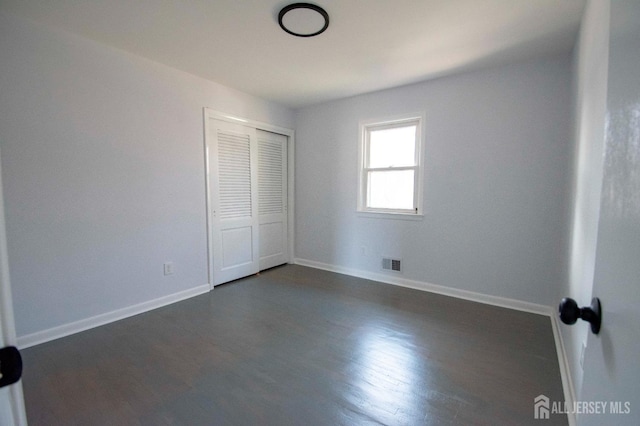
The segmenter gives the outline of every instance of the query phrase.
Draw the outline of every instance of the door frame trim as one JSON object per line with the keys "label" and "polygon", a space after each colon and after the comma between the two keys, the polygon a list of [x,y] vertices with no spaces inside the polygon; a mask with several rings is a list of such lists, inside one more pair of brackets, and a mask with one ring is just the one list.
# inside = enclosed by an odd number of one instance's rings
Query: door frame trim
{"label": "door frame trim", "polygon": [[213,290],[213,242],[211,236],[213,225],[211,219],[211,211],[212,207],[211,200],[209,152],[210,148],[210,142],[208,138],[209,130],[209,120],[214,119],[243,125],[257,129],[287,136],[287,218],[288,246],[287,261],[292,262],[294,252],[295,208],[294,202],[295,186],[295,166],[294,162],[295,156],[295,131],[291,129],[218,111],[204,106],[203,110],[204,132],[205,184],[206,214],[207,254],[207,270],[209,287]]}
{"label": "door frame trim", "polygon": [[[17,346],[17,342],[9,268],[7,240],[4,204],[4,195],[1,172],[1,165],[0,167],[0,328],[0,347],[7,346]],[[11,418],[16,425],[20,426],[27,425],[25,405],[22,383],[22,381],[18,381],[3,391],[8,399],[9,407],[10,412],[6,415]],[[8,419],[4,416],[0,421]]]}

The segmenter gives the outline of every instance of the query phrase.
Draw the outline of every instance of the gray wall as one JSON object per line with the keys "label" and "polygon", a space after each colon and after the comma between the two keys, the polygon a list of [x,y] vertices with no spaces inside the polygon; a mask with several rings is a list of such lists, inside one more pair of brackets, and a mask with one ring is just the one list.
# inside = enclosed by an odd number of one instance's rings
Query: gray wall
{"label": "gray wall", "polygon": [[[356,270],[380,273],[380,256],[397,256],[403,260],[404,278],[545,305],[555,304],[556,290],[564,276],[565,233],[571,150],[571,59],[563,56],[477,71],[318,105],[298,110],[296,116],[296,257],[303,259]],[[356,213],[357,177],[358,121],[425,110],[426,155],[424,193],[425,218],[421,221],[387,220],[360,216]]]}
{"label": "gray wall", "polygon": [[[285,127],[293,128],[293,113],[285,108],[108,47],[6,14],[0,14],[0,137],[10,265],[18,337],[109,312],[207,284],[203,134],[203,106]],[[165,261],[173,261],[176,272],[171,276],[162,276]]]}

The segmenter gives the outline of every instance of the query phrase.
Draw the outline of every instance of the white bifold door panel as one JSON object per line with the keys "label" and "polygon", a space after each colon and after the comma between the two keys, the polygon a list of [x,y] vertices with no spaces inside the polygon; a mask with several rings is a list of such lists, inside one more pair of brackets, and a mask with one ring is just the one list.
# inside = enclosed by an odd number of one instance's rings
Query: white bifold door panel
{"label": "white bifold door panel", "polygon": [[260,270],[266,269],[283,264],[288,261],[287,216],[287,137],[279,134],[257,130],[258,150],[258,168],[259,232],[260,244],[259,248],[260,258]]}
{"label": "white bifold door panel", "polygon": [[288,262],[287,183],[287,137],[257,129],[253,127],[208,117],[207,131],[209,174],[212,256],[213,286],[257,273],[262,270]]}
{"label": "white bifold door panel", "polygon": [[209,155],[210,159],[211,200],[212,204],[213,279],[216,285],[259,272],[259,254],[257,194],[257,141],[255,129],[241,125],[213,119],[213,125],[209,127],[211,142]]}

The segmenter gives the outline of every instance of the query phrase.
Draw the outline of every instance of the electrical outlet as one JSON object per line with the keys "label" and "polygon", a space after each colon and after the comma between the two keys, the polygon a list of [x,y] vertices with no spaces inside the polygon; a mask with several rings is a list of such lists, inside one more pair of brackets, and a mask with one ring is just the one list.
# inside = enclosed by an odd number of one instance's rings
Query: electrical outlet
{"label": "electrical outlet", "polygon": [[172,262],[166,262],[168,263],[164,263],[164,275],[170,275],[174,273],[174,267]]}
{"label": "electrical outlet", "polygon": [[583,370],[584,368],[584,361],[586,349],[586,342],[583,342],[581,347],[580,360],[579,359],[580,366]]}

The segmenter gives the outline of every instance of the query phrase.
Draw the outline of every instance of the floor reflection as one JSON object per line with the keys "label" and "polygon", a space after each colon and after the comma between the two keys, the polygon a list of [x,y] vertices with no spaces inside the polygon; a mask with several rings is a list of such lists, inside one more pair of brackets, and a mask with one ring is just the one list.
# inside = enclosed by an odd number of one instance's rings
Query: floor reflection
{"label": "floor reflection", "polygon": [[398,333],[381,323],[369,325],[366,329],[362,330],[358,338],[357,350],[351,363],[351,372],[359,391],[357,401],[350,401],[363,409],[374,419],[380,422],[397,424],[402,423],[402,418],[409,415],[415,419],[416,415],[423,416],[426,411],[424,394],[428,386],[423,357],[416,346],[412,335]]}

